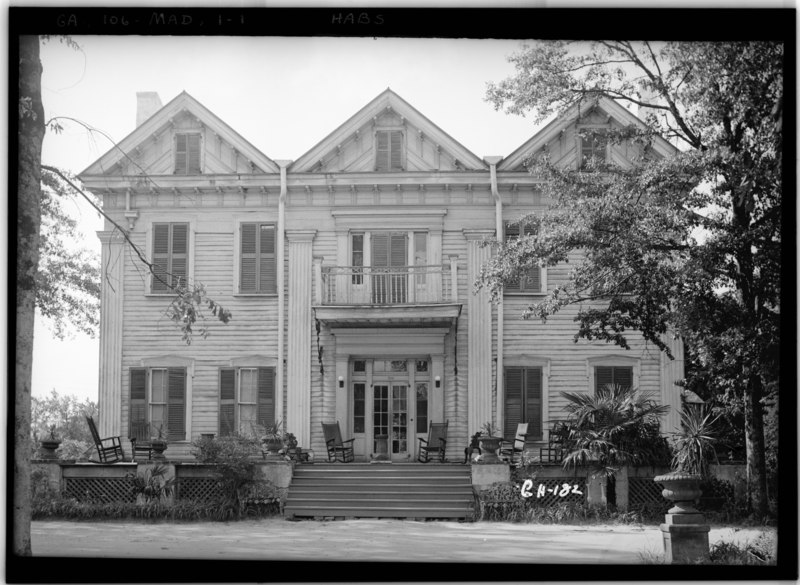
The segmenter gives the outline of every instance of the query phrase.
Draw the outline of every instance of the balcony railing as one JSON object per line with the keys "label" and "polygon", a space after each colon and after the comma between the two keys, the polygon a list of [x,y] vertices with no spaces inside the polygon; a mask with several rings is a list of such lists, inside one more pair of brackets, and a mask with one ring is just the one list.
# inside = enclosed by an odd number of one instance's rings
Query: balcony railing
{"label": "balcony railing", "polygon": [[456,275],[456,264],[449,265],[423,265],[384,267],[350,266],[321,266],[318,276],[320,281],[318,303],[325,305],[405,305],[454,302],[457,298],[453,283],[457,282]]}

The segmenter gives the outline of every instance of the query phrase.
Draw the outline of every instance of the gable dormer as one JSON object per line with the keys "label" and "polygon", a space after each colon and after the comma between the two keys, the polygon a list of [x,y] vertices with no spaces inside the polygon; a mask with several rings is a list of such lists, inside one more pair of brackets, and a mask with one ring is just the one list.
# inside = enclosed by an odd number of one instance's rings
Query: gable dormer
{"label": "gable dormer", "polygon": [[649,156],[664,157],[673,155],[678,150],[662,137],[656,137],[648,144],[630,141],[613,145],[605,136],[611,130],[619,130],[632,126],[644,128],[644,122],[614,100],[603,97],[598,99],[586,100],[576,104],[548,124],[529,140],[504,159],[498,167],[498,171],[527,171],[526,161],[547,156],[552,164],[564,168],[582,169],[591,157],[625,168],[632,166],[636,159]]}
{"label": "gable dormer", "polygon": [[153,176],[187,176],[277,173],[279,169],[277,165],[185,91],[164,106],[159,108],[161,102],[148,91],[149,99],[146,108],[137,114],[137,128],[83,172],[81,176],[121,177],[142,175]]}
{"label": "gable dormer", "polygon": [[337,172],[377,172],[381,173],[480,170],[486,170],[486,166],[481,159],[472,153],[443,131],[390,89],[387,89],[309,151],[298,159],[291,167],[292,172],[332,173]]}

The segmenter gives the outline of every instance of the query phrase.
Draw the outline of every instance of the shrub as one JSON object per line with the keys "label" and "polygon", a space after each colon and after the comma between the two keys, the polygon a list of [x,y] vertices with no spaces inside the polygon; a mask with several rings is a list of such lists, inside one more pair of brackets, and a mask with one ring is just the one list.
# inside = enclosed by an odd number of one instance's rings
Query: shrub
{"label": "shrub", "polygon": [[172,495],[174,491],[175,478],[163,479],[167,472],[167,468],[163,465],[159,463],[150,468],[148,468],[143,472],[135,473],[131,472],[126,475],[131,484],[131,492],[134,497],[142,497],[146,502],[153,501],[159,501]]}
{"label": "shrub", "polygon": [[712,564],[737,565],[771,565],[776,563],[776,543],[773,533],[762,533],[755,541],[745,543],[740,546],[735,543],[721,542],[713,544],[710,548],[708,562]]}

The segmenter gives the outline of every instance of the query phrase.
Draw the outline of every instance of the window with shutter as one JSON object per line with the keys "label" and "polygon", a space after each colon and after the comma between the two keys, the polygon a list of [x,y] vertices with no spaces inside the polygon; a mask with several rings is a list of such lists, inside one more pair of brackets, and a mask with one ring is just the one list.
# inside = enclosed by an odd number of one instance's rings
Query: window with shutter
{"label": "window with shutter", "polygon": [[188,278],[189,223],[155,223],[153,227],[153,260],[154,268],[152,277],[151,292],[157,293],[162,292],[170,292],[179,285],[186,285]]}
{"label": "window with shutter", "polygon": [[[513,279],[505,284],[504,291],[510,293],[539,293],[543,292],[542,281],[542,269],[537,266],[528,269],[522,272],[520,276]],[[524,226],[521,232],[520,224],[507,224],[505,227],[505,242],[520,238],[520,234],[524,235],[531,232],[526,232]]]}
{"label": "window with shutter", "polygon": [[147,439],[157,436],[160,428],[163,437],[172,441],[186,439],[186,368],[130,368],[129,416],[130,436],[139,439]]}
{"label": "window with shutter", "polygon": [[541,440],[542,436],[543,419],[542,400],[542,368],[509,367],[504,369],[504,436],[516,436],[517,424],[528,423],[528,432],[534,440]]}
{"label": "window with shutter", "polygon": [[404,270],[407,265],[408,241],[408,234],[403,232],[373,232],[371,236],[372,248],[372,291],[373,303],[379,304],[398,303],[406,303],[407,293],[407,275]]}
{"label": "window with shutter", "polygon": [[403,133],[399,130],[382,130],[376,132],[375,140],[376,142],[376,163],[375,167],[377,171],[398,171],[403,170]]}
{"label": "window with shutter", "polygon": [[243,293],[275,293],[277,289],[277,272],[275,248],[275,226],[271,224],[253,223],[242,223],[240,230],[241,243],[240,250],[240,277],[239,290]]}
{"label": "window with shutter", "polygon": [[219,426],[219,436],[227,436],[237,433],[252,433],[259,425],[264,426],[276,420],[275,397],[275,368],[266,368],[240,367],[242,368],[224,368],[220,370],[219,387],[220,391],[219,402],[220,407]]}
{"label": "window with shutter", "polygon": [[607,385],[615,384],[629,387],[633,385],[633,368],[626,366],[597,366],[595,369],[595,391]]}
{"label": "window with shutter", "polygon": [[197,133],[181,133],[176,135],[175,140],[175,169],[174,174],[181,175],[192,175],[201,174],[201,136]]}
{"label": "window with shutter", "polygon": [[607,140],[604,131],[600,130],[585,130],[580,139],[580,157],[579,164],[581,169],[586,170],[590,162],[594,164],[603,163],[607,162]]}

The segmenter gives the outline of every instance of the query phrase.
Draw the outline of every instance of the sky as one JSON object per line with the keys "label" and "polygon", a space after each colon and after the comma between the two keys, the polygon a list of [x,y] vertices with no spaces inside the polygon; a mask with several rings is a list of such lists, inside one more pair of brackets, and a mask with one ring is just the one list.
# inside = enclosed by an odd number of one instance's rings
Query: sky
{"label": "sky", "polygon": [[[52,39],[43,45],[41,55],[43,65],[42,92],[46,120],[58,116],[77,119],[101,131],[118,143],[135,129],[137,92],[155,91],[164,105],[185,90],[270,158],[296,160],[388,87],[477,156],[509,155],[537,131],[531,120],[498,112],[484,98],[487,81],[498,82],[514,73],[506,58],[521,47],[521,41],[486,39],[437,39],[347,38],[75,36],[80,51]],[[54,389],[63,394],[98,400],[99,341],[79,334],[63,341],[55,340],[41,319],[36,320],[32,391],[39,398]],[[110,141],[90,133],[74,122],[62,121],[63,133],[47,132],[43,147],[43,163],[80,173],[111,148]],[[99,241],[94,232],[103,228],[98,213],[84,206],[71,206],[84,234],[80,245],[99,251]]]}

